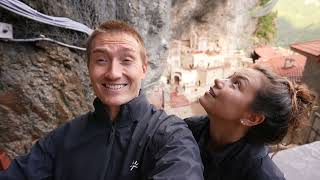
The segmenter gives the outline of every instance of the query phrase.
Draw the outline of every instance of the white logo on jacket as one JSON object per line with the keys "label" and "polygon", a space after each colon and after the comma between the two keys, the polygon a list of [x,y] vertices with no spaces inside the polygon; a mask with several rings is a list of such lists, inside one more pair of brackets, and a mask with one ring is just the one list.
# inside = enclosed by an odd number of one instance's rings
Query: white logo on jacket
{"label": "white logo on jacket", "polygon": [[131,165],[130,166],[130,170],[131,172],[134,168],[138,168],[139,163],[137,161],[133,161]]}

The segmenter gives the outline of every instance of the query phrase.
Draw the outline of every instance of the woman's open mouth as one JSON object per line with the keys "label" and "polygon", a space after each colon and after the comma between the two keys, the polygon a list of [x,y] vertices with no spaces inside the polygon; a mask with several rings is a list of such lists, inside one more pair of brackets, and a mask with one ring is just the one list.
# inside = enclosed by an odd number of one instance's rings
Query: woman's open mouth
{"label": "woman's open mouth", "polygon": [[215,99],[216,95],[212,87],[211,86],[209,91],[210,95],[214,97]]}

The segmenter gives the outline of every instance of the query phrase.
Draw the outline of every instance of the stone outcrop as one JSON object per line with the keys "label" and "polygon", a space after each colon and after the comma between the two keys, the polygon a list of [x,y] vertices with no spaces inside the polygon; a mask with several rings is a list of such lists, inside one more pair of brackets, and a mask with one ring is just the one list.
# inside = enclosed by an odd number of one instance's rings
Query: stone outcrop
{"label": "stone outcrop", "polygon": [[0,102],[0,146],[8,151],[9,155],[23,154],[28,149],[32,142],[51,130],[58,125],[75,116],[90,109],[89,103],[93,97],[90,90],[88,76],[85,67],[86,65],[82,57],[70,51],[69,49],[48,43],[42,42],[34,44],[27,44],[5,43],[1,42],[0,47],[0,77],[1,81]]}

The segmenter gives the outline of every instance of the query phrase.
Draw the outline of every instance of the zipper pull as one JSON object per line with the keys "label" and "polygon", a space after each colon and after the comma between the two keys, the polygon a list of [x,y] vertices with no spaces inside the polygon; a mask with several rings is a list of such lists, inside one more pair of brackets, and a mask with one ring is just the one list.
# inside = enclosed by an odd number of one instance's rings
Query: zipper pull
{"label": "zipper pull", "polygon": [[115,129],[112,125],[111,131],[109,135],[109,143],[113,142],[115,134]]}

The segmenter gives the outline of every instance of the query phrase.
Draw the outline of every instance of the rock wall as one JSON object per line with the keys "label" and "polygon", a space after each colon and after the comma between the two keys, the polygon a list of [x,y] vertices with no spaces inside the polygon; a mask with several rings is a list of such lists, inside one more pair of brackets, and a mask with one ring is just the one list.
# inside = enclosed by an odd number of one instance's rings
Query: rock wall
{"label": "rock wall", "polygon": [[251,36],[256,28],[257,22],[257,18],[252,18],[250,13],[258,4],[259,0],[172,0],[172,9],[171,13],[172,27],[171,25],[173,39],[182,40],[187,40],[195,36],[199,38],[206,38],[210,42],[208,43],[213,49],[217,49],[221,53],[228,52],[233,50],[249,48],[251,44]]}
{"label": "rock wall", "polygon": [[[17,43],[0,41],[0,148],[6,151],[11,158],[17,155],[27,153],[34,141],[62,123],[92,109],[91,104],[94,97],[91,90],[86,65],[85,52],[71,49],[47,42],[23,43]],[[57,0],[23,0],[23,2],[42,13],[54,16],[67,17],[93,28],[102,22],[109,19],[121,19],[136,27],[145,40],[149,55],[150,63],[148,74],[144,83],[144,87],[150,87],[160,78],[165,62],[167,44],[169,37],[169,25],[168,21],[171,2],[159,0],[152,1],[144,0],[137,1],[133,0]],[[14,14],[4,9],[0,9],[0,22],[13,24],[15,38],[33,38],[41,35],[70,44],[84,47],[87,35],[76,32],[39,23]]]}
{"label": "rock wall", "polygon": [[43,42],[34,44],[27,44],[5,43],[1,42],[0,45],[0,107],[0,148],[5,150],[12,156],[25,153],[30,147],[32,142],[65,121],[90,109],[90,103],[92,96],[90,89],[88,76],[85,68],[86,64],[82,57],[70,51],[69,49],[48,43]]}

